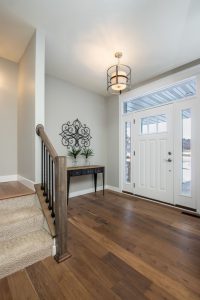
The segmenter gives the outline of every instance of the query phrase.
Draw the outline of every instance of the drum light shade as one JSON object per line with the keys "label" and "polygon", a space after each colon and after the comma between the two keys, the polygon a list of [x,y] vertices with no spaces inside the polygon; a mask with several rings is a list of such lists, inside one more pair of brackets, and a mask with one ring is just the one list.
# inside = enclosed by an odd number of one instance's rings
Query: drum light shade
{"label": "drum light shade", "polygon": [[122,54],[121,52],[117,52],[116,54],[115,52],[115,57],[118,58],[118,64],[116,65],[111,66],[107,71],[107,90],[112,94],[121,94],[123,90],[124,91],[130,89],[131,83],[131,69],[129,66],[121,64],[120,63],[119,61],[122,56]]}

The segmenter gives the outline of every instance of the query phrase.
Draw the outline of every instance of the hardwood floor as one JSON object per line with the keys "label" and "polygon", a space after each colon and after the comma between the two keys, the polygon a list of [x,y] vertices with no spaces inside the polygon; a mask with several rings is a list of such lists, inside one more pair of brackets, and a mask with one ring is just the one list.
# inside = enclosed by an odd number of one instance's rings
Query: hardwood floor
{"label": "hardwood floor", "polygon": [[12,181],[8,182],[4,182],[0,183],[0,200],[17,197],[24,196],[32,194],[36,193],[35,192],[27,187],[21,183],[17,181]]}
{"label": "hardwood floor", "polygon": [[113,299],[138,300],[142,299],[157,300],[165,299],[170,300],[195,300],[200,298],[200,219],[185,215],[179,210],[106,190],[104,198],[101,192],[89,194],[70,199],[69,204],[69,250],[73,257],[62,263],[58,264],[50,257],[8,277],[0,280],[0,299],[45,299],[94,300],[99,299],[108,300]]}

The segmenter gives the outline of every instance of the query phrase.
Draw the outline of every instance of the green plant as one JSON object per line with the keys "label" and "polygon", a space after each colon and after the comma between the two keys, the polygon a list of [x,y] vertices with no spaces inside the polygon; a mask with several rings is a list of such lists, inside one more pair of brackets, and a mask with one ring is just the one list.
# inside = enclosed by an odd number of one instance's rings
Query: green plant
{"label": "green plant", "polygon": [[89,148],[86,148],[82,150],[81,155],[85,157],[87,159],[92,156],[94,156],[94,154],[93,150]]}
{"label": "green plant", "polygon": [[75,160],[79,154],[80,154],[81,150],[80,148],[76,149],[78,148],[72,147],[72,149],[68,151],[68,156],[73,157]]}

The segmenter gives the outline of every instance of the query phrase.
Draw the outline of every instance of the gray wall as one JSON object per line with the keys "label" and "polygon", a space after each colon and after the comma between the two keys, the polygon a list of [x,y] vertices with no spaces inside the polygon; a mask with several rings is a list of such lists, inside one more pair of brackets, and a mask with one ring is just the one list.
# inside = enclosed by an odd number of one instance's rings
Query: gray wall
{"label": "gray wall", "polygon": [[107,99],[107,184],[111,186],[118,187],[119,187],[119,100],[118,96],[112,96]]}
{"label": "gray wall", "polygon": [[1,141],[0,152],[0,176],[14,175],[17,174],[17,90],[18,70],[18,66],[17,64],[4,59],[0,58],[0,137]]}
{"label": "gray wall", "polygon": [[35,181],[35,66],[36,44],[36,38],[35,33],[19,63],[19,86],[18,109],[18,174],[23,177],[32,181]]}
{"label": "gray wall", "polygon": [[[45,127],[48,134],[59,155],[67,155],[67,149],[61,143],[61,138],[60,134],[62,124],[68,121],[74,121],[77,117],[82,123],[86,123],[90,127],[92,139],[91,142],[91,146],[94,150],[95,154],[91,162],[98,164],[102,164],[106,165],[107,151],[106,143],[107,141],[107,100],[103,97],[96,94],[77,87],[71,84],[47,75],[46,77],[45,102]],[[72,178],[71,192],[87,189],[93,187],[93,182],[89,175],[76,178]],[[68,164],[71,164],[71,160],[68,158]],[[80,160],[80,164],[84,162]],[[101,184],[100,180],[97,184]]]}

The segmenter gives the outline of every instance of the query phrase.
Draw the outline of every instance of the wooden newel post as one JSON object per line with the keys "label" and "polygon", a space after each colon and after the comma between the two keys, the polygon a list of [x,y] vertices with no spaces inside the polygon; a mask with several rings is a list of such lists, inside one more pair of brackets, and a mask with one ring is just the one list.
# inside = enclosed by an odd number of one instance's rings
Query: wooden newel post
{"label": "wooden newel post", "polygon": [[55,210],[56,244],[56,254],[55,258],[57,262],[60,262],[72,256],[68,253],[67,248],[67,193],[67,182],[66,161],[66,157],[64,156],[56,156],[55,159],[55,200],[56,198],[55,205]]}

